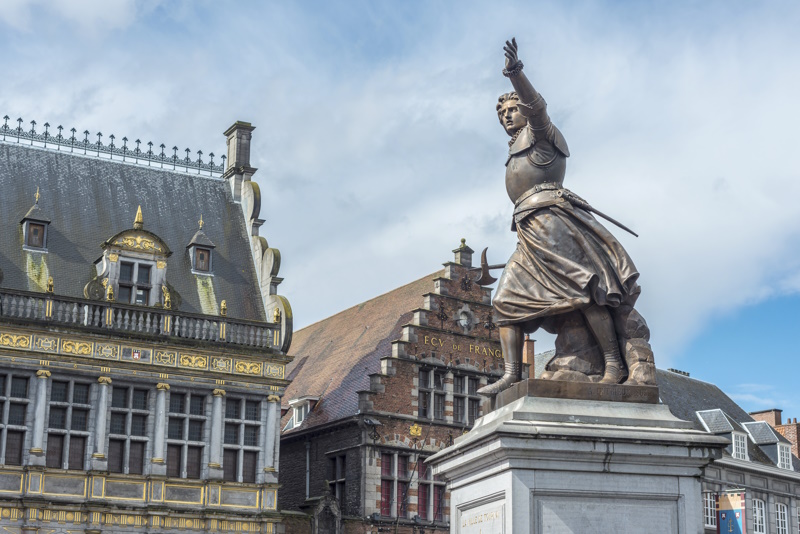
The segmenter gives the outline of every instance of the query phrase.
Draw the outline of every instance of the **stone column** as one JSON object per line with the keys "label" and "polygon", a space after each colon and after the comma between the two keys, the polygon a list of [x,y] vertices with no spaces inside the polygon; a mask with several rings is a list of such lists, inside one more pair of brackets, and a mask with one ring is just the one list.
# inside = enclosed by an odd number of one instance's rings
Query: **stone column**
{"label": "stone column", "polygon": [[108,406],[108,394],[109,386],[112,382],[110,377],[102,376],[98,378],[98,386],[97,405],[95,427],[95,438],[94,451],[92,455],[92,469],[99,470],[107,468],[107,461],[104,453],[105,449],[106,435],[106,426]]}
{"label": "stone column", "polygon": [[165,454],[165,433],[167,421],[167,412],[166,395],[170,388],[169,384],[165,383],[159,383],[155,386],[157,390],[156,401],[154,431],[154,437],[152,455],[152,460],[151,473],[155,475],[166,475]]}
{"label": "stone column", "polygon": [[276,439],[276,433],[279,440],[279,427],[280,423],[279,410],[281,398],[276,395],[269,395],[267,398],[267,420],[265,430],[264,445],[264,462],[265,482],[277,482],[277,466],[275,460],[276,455],[275,453],[278,442]]}
{"label": "stone column", "polygon": [[45,418],[47,403],[47,381],[51,374],[49,370],[38,370],[36,374],[37,378],[37,385],[34,409],[32,443],[30,451],[29,464],[34,465],[44,465],[45,459],[43,447],[44,438]]}
{"label": "stone column", "polygon": [[[445,375],[444,383],[445,391],[445,406],[444,404],[445,421],[452,424],[454,421],[455,410],[454,401],[454,385],[455,377],[453,372],[448,370]],[[448,415],[448,405],[450,410]],[[465,406],[465,410],[469,408]]]}
{"label": "stone column", "polygon": [[223,389],[214,389],[212,393],[213,396],[212,407],[210,437],[209,474],[209,479],[219,479],[223,478],[222,461],[223,422],[222,400],[226,393]]}

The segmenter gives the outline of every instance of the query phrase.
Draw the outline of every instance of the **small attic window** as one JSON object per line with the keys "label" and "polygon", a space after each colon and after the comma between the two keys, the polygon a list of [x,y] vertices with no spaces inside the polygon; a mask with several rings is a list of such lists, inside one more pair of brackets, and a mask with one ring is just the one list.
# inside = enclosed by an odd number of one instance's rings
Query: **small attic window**
{"label": "small attic window", "polygon": [[41,249],[45,248],[45,225],[40,223],[27,222],[26,241],[26,246],[32,248],[37,248]]}
{"label": "small attic window", "polygon": [[142,305],[150,305],[151,275],[152,265],[142,262],[120,261],[117,299],[119,302]]}
{"label": "small attic window", "polygon": [[747,437],[742,433],[736,432],[732,432],[732,456],[737,459],[744,460],[749,460],[747,449]]}
{"label": "small attic window", "polygon": [[788,445],[778,444],[778,468],[784,469],[793,470],[790,448]]}
{"label": "small attic window", "polygon": [[211,272],[211,250],[207,248],[194,247],[194,270],[202,272]]}

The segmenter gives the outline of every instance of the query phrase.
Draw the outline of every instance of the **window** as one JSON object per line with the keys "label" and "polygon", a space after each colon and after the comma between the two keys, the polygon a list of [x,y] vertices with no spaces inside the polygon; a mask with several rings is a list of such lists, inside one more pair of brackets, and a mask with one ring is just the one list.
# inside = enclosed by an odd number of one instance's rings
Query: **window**
{"label": "window", "polygon": [[391,517],[392,506],[394,494],[393,465],[393,454],[389,453],[381,453],[381,489],[380,512],[383,517]]}
{"label": "window", "polygon": [[790,448],[788,445],[778,444],[778,468],[793,470]]}
{"label": "window", "polygon": [[290,401],[290,405],[292,409],[292,416],[289,420],[283,430],[289,430],[297,427],[303,422],[310,411],[310,401],[304,401],[300,402]]}
{"label": "window", "polygon": [[117,300],[121,302],[142,305],[149,305],[150,301],[151,285],[151,277],[152,265],[140,262],[120,261],[119,271]]}
{"label": "window", "polygon": [[429,419],[444,420],[445,391],[444,382],[445,373],[427,369],[420,369],[419,374],[418,386],[419,392],[419,398],[418,409],[419,417]]}
{"label": "window", "polygon": [[788,509],[786,505],[781,503],[776,503],[776,534],[789,534],[788,519]]}
{"label": "window", "polygon": [[703,499],[704,525],[706,527],[716,527],[717,522],[716,519],[716,497],[714,493],[710,492],[703,492]]}
{"label": "window", "polygon": [[454,379],[454,423],[459,424],[472,425],[479,415],[480,405],[480,399],[477,395],[478,383],[478,378],[456,375]]}
{"label": "window", "polygon": [[27,429],[26,422],[26,416],[29,402],[28,395],[29,378],[25,376],[9,375],[0,375],[0,401],[1,433],[0,438],[5,445],[4,450],[4,465],[22,465],[24,442]]}
{"label": "window", "polygon": [[45,248],[45,225],[39,223],[27,222],[26,242],[26,246],[33,248],[38,248],[42,249]]}
{"label": "window", "polygon": [[734,432],[732,435],[732,456],[737,459],[744,460],[748,460],[747,447],[747,439],[745,435],[740,433]]}
{"label": "window", "polygon": [[259,437],[261,433],[261,402],[239,398],[227,397],[226,402],[224,429],[223,477],[226,481],[255,483],[258,467]]}
{"label": "window", "polygon": [[206,396],[197,394],[181,393],[170,393],[167,434],[167,477],[200,479],[202,470],[203,452],[205,445],[204,429],[207,418],[205,406]]}
{"label": "window", "polygon": [[766,534],[765,504],[763,500],[755,499],[753,501],[753,518],[754,534]]}
{"label": "window", "polygon": [[403,455],[397,455],[397,517],[406,518],[408,514],[408,492],[410,484],[409,461],[409,456]]}
{"label": "window", "polygon": [[47,450],[46,455],[46,467],[79,470],[85,468],[86,446],[89,435],[89,419],[91,408],[89,394],[90,388],[89,384],[72,381],[55,381],[51,383],[49,410]]}
{"label": "window", "polygon": [[344,509],[346,480],[346,455],[342,454],[334,457],[329,457],[329,466],[328,479],[331,492],[340,503],[340,508]]}
{"label": "window", "polygon": [[194,267],[196,271],[209,272],[211,269],[211,250],[206,248],[194,247]]}
{"label": "window", "polygon": [[419,458],[418,463],[418,509],[417,514],[422,520],[438,522],[444,522],[445,516],[444,504],[445,502],[445,484],[438,476],[432,477],[430,467],[424,463],[424,458]]}
{"label": "window", "polygon": [[148,391],[143,389],[113,386],[112,395],[109,441],[107,458],[109,471],[113,473],[136,474],[144,474],[145,451],[147,443]]}

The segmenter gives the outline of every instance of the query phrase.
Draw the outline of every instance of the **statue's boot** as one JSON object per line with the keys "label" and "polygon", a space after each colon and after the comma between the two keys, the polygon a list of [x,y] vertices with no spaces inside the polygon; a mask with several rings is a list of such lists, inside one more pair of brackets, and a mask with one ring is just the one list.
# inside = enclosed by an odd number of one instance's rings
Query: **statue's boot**
{"label": "statue's boot", "polygon": [[604,374],[599,383],[614,384],[620,383],[628,376],[620,355],[619,345],[613,321],[606,307],[595,304],[583,311],[588,325],[602,351],[605,362]]}
{"label": "statue's boot", "polygon": [[522,328],[518,326],[513,325],[511,326],[500,326],[499,331],[501,346],[504,357],[504,362],[505,371],[503,376],[497,381],[484,387],[479,389],[477,393],[484,396],[491,397],[506,389],[515,383],[520,381],[522,377],[522,361],[523,335]]}

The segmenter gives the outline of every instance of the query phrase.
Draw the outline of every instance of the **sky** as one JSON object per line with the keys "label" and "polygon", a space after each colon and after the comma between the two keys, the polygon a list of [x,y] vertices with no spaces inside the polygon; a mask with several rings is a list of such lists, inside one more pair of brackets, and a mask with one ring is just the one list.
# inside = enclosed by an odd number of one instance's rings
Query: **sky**
{"label": "sky", "polygon": [[[552,119],[566,137],[571,151],[565,184],[589,202],[637,231],[638,239],[610,227],[636,262],[643,291],[637,306],[650,325],[657,365],[688,371],[694,377],[717,384],[748,411],[780,407],[788,417],[800,416],[800,400],[794,386],[799,367],[795,333],[800,315],[800,161],[795,154],[800,118],[800,5],[796,2],[691,1],[659,2],[587,2],[357,1],[238,2],[134,0],[1,0],[0,31],[3,71],[0,114],[95,131],[224,154],[224,130],[237,119],[255,124],[251,158],[262,193],[263,236],[282,253],[281,291],[290,301],[299,328],[438,270],[463,237],[475,251],[489,246],[490,263],[504,263],[517,241],[509,229],[512,205],[503,188],[507,138],[494,113],[497,96],[512,89],[502,74],[504,41],[515,35],[527,75],[546,99]],[[536,333],[541,350],[553,346],[552,336]]]}

